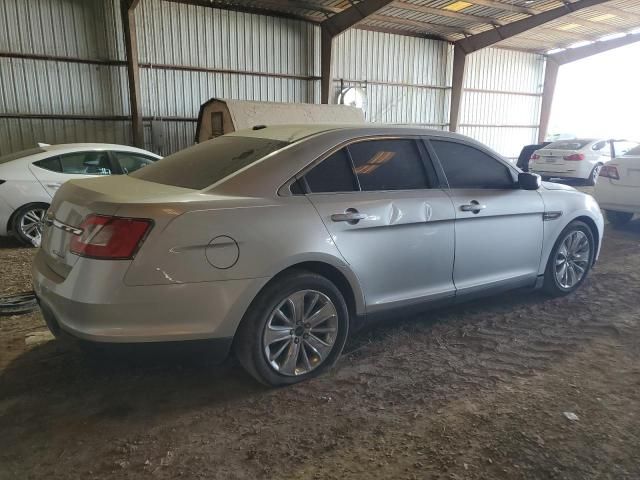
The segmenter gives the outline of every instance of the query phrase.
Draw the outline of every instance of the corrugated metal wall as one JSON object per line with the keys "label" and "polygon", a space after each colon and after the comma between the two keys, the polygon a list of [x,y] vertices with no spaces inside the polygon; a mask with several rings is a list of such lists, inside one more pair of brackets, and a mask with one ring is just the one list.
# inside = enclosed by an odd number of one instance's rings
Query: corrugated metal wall
{"label": "corrugated metal wall", "polygon": [[[126,71],[116,60],[123,60],[121,25],[116,0],[86,0],[82,1],[60,0],[0,0],[0,53],[21,55],[29,58],[0,57],[0,155],[32,146],[39,141],[54,143],[85,141],[111,141],[121,143],[130,143],[130,127],[127,122],[128,102]],[[108,117],[108,121],[93,119],[98,117]]]}
{"label": "corrugated metal wall", "polygon": [[470,55],[467,60],[459,131],[490,146],[503,155],[510,158],[516,158],[524,144],[536,143],[544,76],[544,56],[535,54],[501,49],[486,49]]}
{"label": "corrugated metal wall", "polygon": [[307,22],[152,0],[143,0],[136,11],[138,28],[139,60],[143,67],[141,71],[141,89],[143,97],[143,115],[158,120],[153,123],[153,135],[147,135],[154,150],[166,154],[192,144],[196,125],[195,121],[201,104],[212,97],[283,102],[314,102],[319,100],[319,28]]}
{"label": "corrugated metal wall", "polygon": [[436,128],[444,128],[448,123],[448,114],[451,82],[450,45],[445,42],[427,39],[354,29],[347,31],[334,40],[333,63],[333,90],[330,95],[335,102],[342,87],[357,86],[365,88],[367,101],[365,111],[367,119],[374,122],[405,123],[419,124]]}

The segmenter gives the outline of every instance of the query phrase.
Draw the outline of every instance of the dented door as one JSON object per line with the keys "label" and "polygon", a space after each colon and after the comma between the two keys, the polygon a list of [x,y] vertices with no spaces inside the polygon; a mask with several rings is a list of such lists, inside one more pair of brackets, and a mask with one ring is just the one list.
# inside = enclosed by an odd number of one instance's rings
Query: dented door
{"label": "dented door", "polygon": [[446,193],[438,188],[408,191],[334,193],[308,195],[320,215],[338,249],[358,277],[364,291],[368,314],[391,307],[410,305],[417,302],[441,299],[454,295],[452,276],[454,256],[454,224],[455,214],[452,201]]}

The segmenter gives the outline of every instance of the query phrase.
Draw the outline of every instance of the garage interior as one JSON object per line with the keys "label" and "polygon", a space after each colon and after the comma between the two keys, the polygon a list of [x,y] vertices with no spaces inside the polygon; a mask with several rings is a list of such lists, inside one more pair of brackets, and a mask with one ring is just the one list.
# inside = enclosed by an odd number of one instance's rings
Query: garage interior
{"label": "garage interior", "polygon": [[[233,361],[213,366],[203,349],[127,348],[105,359],[88,358],[78,347],[53,340],[39,313],[0,317],[0,478],[442,478],[640,478],[640,329],[636,291],[640,284],[639,221],[618,230],[607,226],[601,259],[583,289],[569,297],[551,300],[540,294],[516,293],[377,325],[352,338],[336,369],[322,378],[286,389],[268,390],[253,383]],[[304,103],[336,103],[344,88],[359,87],[365,94],[364,114],[369,122],[413,124],[467,134],[514,161],[523,146],[546,139],[557,77],[562,65],[640,41],[640,0],[468,0],[230,0],[0,0],[0,156],[44,143],[97,142],[135,145],[165,156],[193,145],[199,107],[211,98]],[[0,296],[31,290],[30,266],[34,252],[8,239],[0,239]]]}

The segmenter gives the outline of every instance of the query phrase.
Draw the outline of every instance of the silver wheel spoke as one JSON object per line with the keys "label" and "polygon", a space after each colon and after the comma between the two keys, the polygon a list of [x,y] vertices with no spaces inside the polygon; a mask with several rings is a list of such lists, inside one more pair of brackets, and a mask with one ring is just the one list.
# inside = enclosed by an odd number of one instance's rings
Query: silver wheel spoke
{"label": "silver wheel spoke", "polygon": [[312,315],[306,319],[306,323],[308,323],[312,329],[313,328],[318,325],[319,325],[335,315],[335,309],[331,303],[328,303],[324,305]]}
{"label": "silver wheel spoke", "polygon": [[302,321],[304,314],[304,306],[305,292],[297,292],[290,296],[288,300],[291,308],[292,314],[292,318],[296,323]]}
{"label": "silver wheel spoke", "polygon": [[274,315],[276,317],[287,325],[290,326],[294,326],[295,322],[284,314],[281,309],[279,309],[279,308],[275,310]]}
{"label": "silver wheel spoke", "polygon": [[310,331],[311,332],[315,334],[319,334],[332,333],[336,332],[336,328],[326,327],[317,327],[315,328],[311,328]]}
{"label": "silver wheel spoke", "polygon": [[296,372],[296,368],[300,351],[300,344],[292,341],[289,345],[285,360],[281,367],[282,372],[289,375],[294,375]]}
{"label": "silver wheel spoke", "polygon": [[279,358],[286,348],[288,348],[293,342],[292,338],[291,340],[290,338],[288,342],[283,342],[282,344],[277,351],[270,355],[269,359],[271,362],[274,361]]}
{"label": "silver wheel spoke", "polygon": [[322,361],[330,349],[330,345],[321,340],[311,333],[308,338],[304,342],[315,352]]}
{"label": "silver wheel spoke", "polygon": [[265,340],[269,346],[275,342],[282,341],[291,337],[291,329],[288,327],[280,327],[268,326],[267,330],[265,334]]}

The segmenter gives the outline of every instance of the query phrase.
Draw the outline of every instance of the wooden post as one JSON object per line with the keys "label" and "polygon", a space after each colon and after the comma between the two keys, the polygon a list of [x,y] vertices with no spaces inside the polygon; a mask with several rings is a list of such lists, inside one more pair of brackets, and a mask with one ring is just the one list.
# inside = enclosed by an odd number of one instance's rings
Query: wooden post
{"label": "wooden post", "polygon": [[134,145],[138,147],[144,147],[144,139],[143,122],[141,106],[141,95],[139,71],[138,52],[136,32],[135,13],[139,0],[121,0],[121,8],[126,54],[127,69],[129,89],[130,111],[132,124],[133,140]]}
{"label": "wooden post", "polygon": [[538,137],[538,142],[540,143],[544,141],[547,135],[551,111],[553,99],[559,68],[559,64],[553,59],[547,57],[545,69],[545,75],[541,105],[540,119]]}
{"label": "wooden post", "polygon": [[332,73],[331,69],[332,63],[332,51],[333,37],[326,28],[321,28],[321,103],[326,104],[330,103],[332,87]]}

